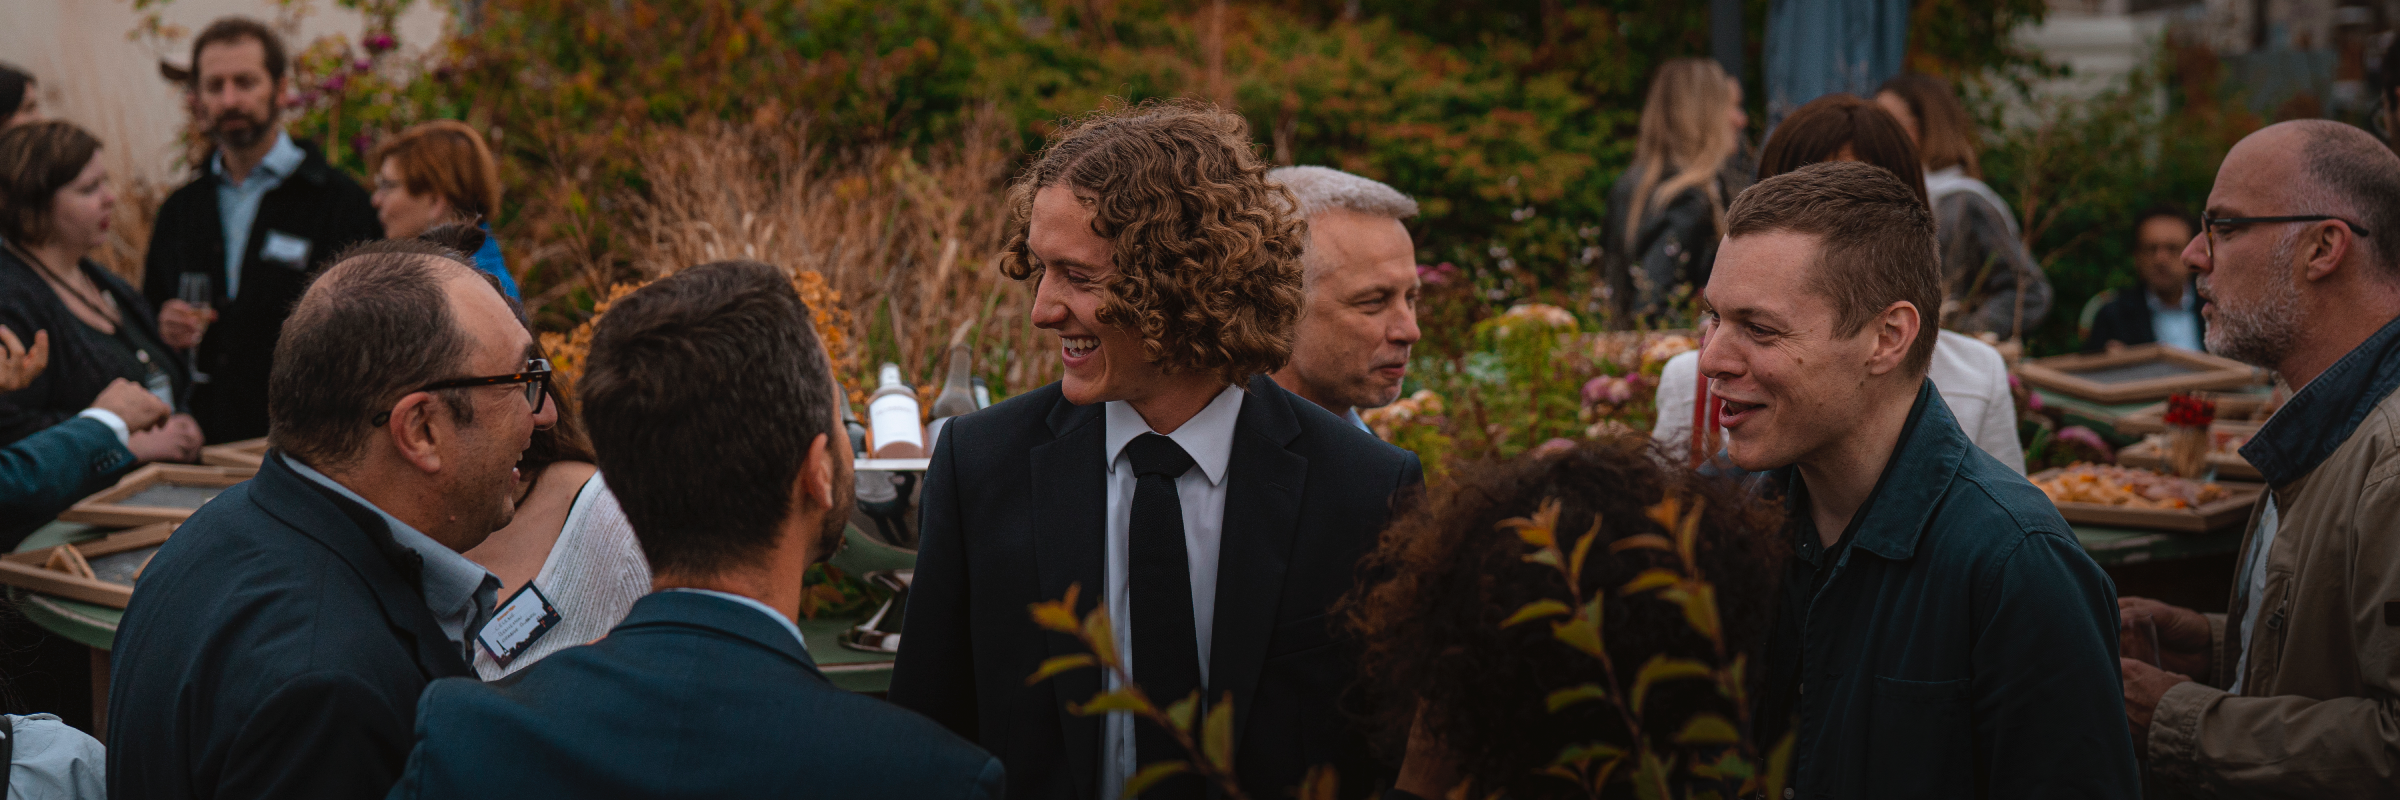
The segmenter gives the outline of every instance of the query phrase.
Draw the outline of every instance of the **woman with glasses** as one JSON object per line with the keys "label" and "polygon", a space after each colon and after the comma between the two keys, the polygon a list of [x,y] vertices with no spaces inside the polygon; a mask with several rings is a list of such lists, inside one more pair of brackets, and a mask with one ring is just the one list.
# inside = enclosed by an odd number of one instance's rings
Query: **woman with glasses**
{"label": "woman with glasses", "polygon": [[[27,338],[46,332],[50,347],[48,369],[23,388],[0,395],[0,445],[12,442],[78,415],[114,380],[122,378],[143,386],[179,412],[189,391],[189,376],[178,354],[162,343],[150,303],[127,283],[88,257],[108,240],[116,199],[99,156],[100,140],[64,121],[43,121],[0,130],[0,324]],[[148,431],[120,432],[132,453],[142,461],[189,462],[197,458],[203,432],[190,415],[179,413]]]}
{"label": "woman with glasses", "polygon": [[2136,219],[2134,261],[2138,285],[2099,296],[2087,319],[2084,352],[2101,352],[2154,342],[2195,351],[2204,350],[2205,323],[2192,269],[2183,262],[2182,253],[2196,234],[2193,221],[2181,211],[2161,205],[2145,211]]}
{"label": "woman with glasses", "polygon": [[416,237],[444,223],[460,223],[480,229],[485,235],[479,246],[469,250],[476,267],[497,280],[504,295],[517,300],[519,288],[504,261],[497,238],[491,234],[490,222],[497,216],[502,191],[497,162],[482,136],[472,127],[454,120],[437,120],[413,126],[377,147],[369,157],[369,170],[375,175],[372,201],[387,238]]}

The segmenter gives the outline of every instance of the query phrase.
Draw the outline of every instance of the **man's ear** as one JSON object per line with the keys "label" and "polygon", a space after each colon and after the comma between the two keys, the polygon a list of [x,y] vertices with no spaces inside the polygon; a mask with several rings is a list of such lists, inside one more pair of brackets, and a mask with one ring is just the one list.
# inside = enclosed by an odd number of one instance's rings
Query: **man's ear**
{"label": "man's ear", "polygon": [[1906,360],[1908,353],[1922,328],[1922,320],[1913,302],[1897,301],[1889,306],[1870,323],[1874,337],[1874,343],[1867,364],[1870,374],[1880,375],[1895,371]]}
{"label": "man's ear", "polygon": [[835,471],[833,461],[835,455],[829,445],[828,434],[820,433],[812,442],[795,479],[793,490],[794,510],[813,509],[830,510],[833,506],[832,482]]}
{"label": "man's ear", "polygon": [[405,396],[394,406],[384,429],[384,434],[402,458],[424,473],[437,473],[443,466],[438,446],[454,431],[454,422],[447,407],[433,393],[416,392]]}
{"label": "man's ear", "polygon": [[2327,221],[2318,224],[2313,233],[2305,234],[2307,246],[2301,250],[2306,260],[2301,272],[2304,280],[2313,281],[2322,280],[2334,274],[2349,252],[2357,247],[2356,237],[2344,222]]}

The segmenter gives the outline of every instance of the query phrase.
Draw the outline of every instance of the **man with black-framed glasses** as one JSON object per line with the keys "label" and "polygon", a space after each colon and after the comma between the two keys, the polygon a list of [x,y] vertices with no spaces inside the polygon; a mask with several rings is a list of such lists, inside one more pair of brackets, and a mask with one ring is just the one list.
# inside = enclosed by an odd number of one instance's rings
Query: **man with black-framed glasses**
{"label": "man with black-framed glasses", "polygon": [[272,451],[256,478],[221,494],[192,516],[146,567],[115,642],[111,713],[111,794],[132,797],[383,797],[406,760],[420,693],[433,678],[471,675],[472,648],[494,646],[483,625],[496,616],[498,579],[462,555],[515,515],[516,465],[536,428],[556,421],[543,392],[550,370],[513,308],[461,253],[418,240],[385,240],[348,250],[301,298],[278,340],[269,392]]}
{"label": "man with black-framed glasses", "polygon": [[2280,123],[2247,137],[2227,154],[2208,199],[2201,230],[2181,255],[2197,273],[2210,351],[2276,371],[2296,392],[2241,450],[2270,484],[2243,540],[2225,613],[2204,613],[2143,598],[2120,598],[2125,709],[2155,793],[2253,797],[2389,797],[2400,768],[2400,541],[2400,369],[2400,159],[2363,130],[2326,120]]}

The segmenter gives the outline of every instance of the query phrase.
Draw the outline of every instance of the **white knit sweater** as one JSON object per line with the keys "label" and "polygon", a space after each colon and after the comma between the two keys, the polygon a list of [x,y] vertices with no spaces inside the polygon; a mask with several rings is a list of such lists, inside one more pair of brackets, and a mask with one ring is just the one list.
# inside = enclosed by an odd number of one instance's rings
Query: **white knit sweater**
{"label": "white knit sweater", "polygon": [[487,652],[477,647],[474,667],[483,680],[495,680],[522,669],[561,649],[599,640],[626,616],[634,602],[651,591],[652,576],[637,540],[618,503],[597,472],[580,489],[547,560],[532,581],[561,614],[560,622],[504,668]]}

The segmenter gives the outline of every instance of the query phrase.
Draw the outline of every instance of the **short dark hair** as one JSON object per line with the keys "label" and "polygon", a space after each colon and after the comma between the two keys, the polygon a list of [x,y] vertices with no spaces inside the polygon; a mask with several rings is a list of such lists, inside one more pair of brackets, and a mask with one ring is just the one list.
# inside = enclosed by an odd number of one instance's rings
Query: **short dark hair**
{"label": "short dark hair", "polygon": [[1064,125],[1010,187],[1011,230],[998,262],[1002,274],[1021,281],[1041,274],[1028,242],[1032,206],[1039,190],[1057,184],[1096,195],[1092,231],[1110,242],[1117,272],[1100,286],[1099,322],[1124,328],[1141,338],[1146,357],[1168,374],[1207,371],[1236,386],[1254,375],[1274,372],[1288,362],[1304,297],[1301,259],[1308,236],[1292,194],[1266,178],[1270,166],[1255,156],[1245,118],[1197,100],[1168,100],[1104,109]]}
{"label": "short dark hair", "polygon": [[1887,170],[1855,162],[1824,162],[1770,178],[1742,193],[1728,211],[1728,238],[1781,231],[1815,236],[1820,244],[1809,284],[1834,304],[1837,332],[1844,337],[1855,335],[1894,302],[1907,301],[1916,307],[1921,326],[1902,366],[1920,376],[1928,366],[1938,335],[1943,292],[1934,218],[1929,207]]}
{"label": "short dark hair", "polygon": [[10,127],[0,133],[0,237],[28,245],[43,244],[49,236],[49,218],[56,192],[74,181],[101,148],[101,142],[83,129],[65,121],[51,120]]}
{"label": "short dark hair", "polygon": [[793,487],[816,436],[836,436],[833,374],[806,307],[785,271],[759,262],[733,261],[699,265],[659,280],[613,303],[596,326],[578,391],[600,465],[656,575],[706,576],[755,559],[775,547],[780,526],[792,510]]}
{"label": "short dark hair", "polygon": [[233,16],[218,19],[212,22],[193,40],[188,82],[195,87],[200,79],[200,56],[206,47],[216,44],[230,44],[246,38],[260,42],[264,53],[265,67],[272,81],[285,78],[288,67],[288,58],[281,37],[268,25],[247,17]]}
{"label": "short dark hair", "polygon": [[2187,232],[2198,233],[2198,227],[2195,219],[2179,207],[2171,204],[2160,203],[2148,206],[2136,215],[2132,229],[2127,235],[2138,244],[2140,229],[2152,219],[2169,218],[2183,224]]}
{"label": "short dark hair", "polygon": [[2298,152],[2307,181],[2298,192],[2301,197],[2314,199],[2317,207],[2306,207],[2285,213],[2356,215],[2351,219],[2369,233],[2358,240],[2385,281],[2400,279],[2400,226],[2400,157],[2370,134],[2354,126],[2329,120],[2298,120],[2281,124],[2298,125],[2306,143]]}
{"label": "short dark hair", "polygon": [[[429,383],[454,378],[470,351],[470,337],[457,323],[442,283],[456,269],[471,269],[462,253],[416,238],[367,242],[344,251],[304,294],[285,323],[277,341],[268,388],[269,439],[274,446],[318,469],[341,469],[357,464],[375,428],[371,420],[404,396]],[[438,392],[461,425],[474,424],[473,407],[459,390]]]}
{"label": "short dark hair", "polygon": [[1761,150],[1758,177],[1762,180],[1810,165],[1831,160],[1847,145],[1858,161],[1888,170],[1930,206],[1918,152],[1897,120],[1881,107],[1849,93],[1821,96],[1789,114],[1772,132]]}

